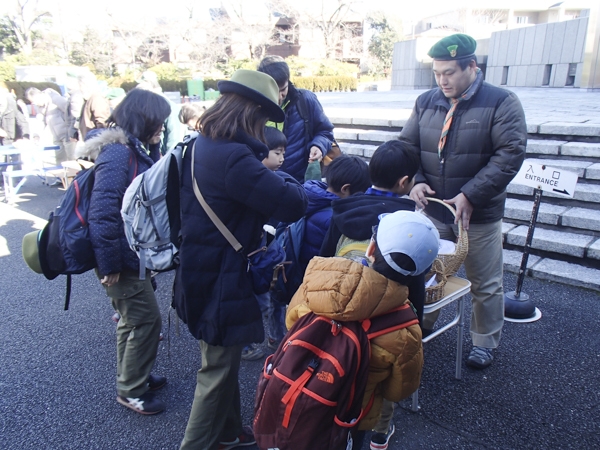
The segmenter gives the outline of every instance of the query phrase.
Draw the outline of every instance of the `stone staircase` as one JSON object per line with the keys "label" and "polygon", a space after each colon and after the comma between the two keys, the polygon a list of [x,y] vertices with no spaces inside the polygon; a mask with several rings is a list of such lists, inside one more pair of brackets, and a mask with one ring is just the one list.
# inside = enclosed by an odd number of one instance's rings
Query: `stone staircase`
{"label": "stone staircase", "polygon": [[[528,264],[528,276],[579,286],[600,291],[600,124],[542,122],[528,124],[527,159],[533,159],[537,163],[559,168],[577,173],[579,178],[573,199],[544,191]],[[348,154],[358,155],[368,161],[379,144],[397,138],[406,120],[366,119],[342,117],[333,119],[335,126],[334,134],[343,151]],[[505,269],[516,273],[519,268],[533,206],[533,188],[511,183],[507,188],[508,196],[503,227]]]}

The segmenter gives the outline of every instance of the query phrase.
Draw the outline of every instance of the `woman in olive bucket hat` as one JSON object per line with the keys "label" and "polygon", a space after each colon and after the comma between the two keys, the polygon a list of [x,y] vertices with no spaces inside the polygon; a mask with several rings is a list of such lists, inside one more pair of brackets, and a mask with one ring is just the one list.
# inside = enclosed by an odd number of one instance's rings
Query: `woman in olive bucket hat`
{"label": "woman in olive bucket hat", "polygon": [[263,130],[267,120],[284,121],[284,113],[278,105],[278,86],[270,76],[256,71],[238,70],[229,80],[217,83],[222,96],[199,119],[200,133],[194,146],[190,145],[183,160],[181,198],[181,228],[180,265],[176,272],[173,302],[180,318],[187,324],[190,331],[200,342],[202,367],[198,372],[194,399],[181,449],[233,448],[239,445],[251,445],[254,441],[251,428],[242,426],[238,377],[242,349],[246,344],[264,341],[262,318],[244,256],[235,251],[205,212],[194,192],[193,184],[197,183],[201,195],[217,216],[241,244],[246,255],[260,245],[263,224],[270,218],[291,223],[301,218],[305,212],[307,200],[302,187],[289,175],[268,170],[261,162],[269,153],[264,141]]}

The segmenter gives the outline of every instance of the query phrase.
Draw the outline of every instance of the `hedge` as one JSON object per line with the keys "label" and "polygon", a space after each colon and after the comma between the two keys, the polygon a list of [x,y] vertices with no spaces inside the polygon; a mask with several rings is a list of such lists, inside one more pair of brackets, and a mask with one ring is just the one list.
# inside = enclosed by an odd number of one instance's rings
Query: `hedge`
{"label": "hedge", "polygon": [[[168,92],[175,92],[179,91],[182,96],[188,96],[187,85],[187,80],[170,80],[162,79],[158,81],[163,91]],[[217,90],[217,82],[220,80],[212,79],[204,79],[204,89],[206,90],[210,89]],[[137,83],[134,81],[129,82],[123,82],[120,87],[124,89],[126,92],[136,87]]]}
{"label": "hedge", "polygon": [[293,84],[298,88],[306,89],[315,92],[347,91],[357,91],[358,81],[355,77],[349,76],[320,76],[318,77],[292,77]]}
{"label": "hedge", "polygon": [[37,88],[41,91],[45,89],[51,88],[55,90],[59,93],[61,93],[61,89],[56,83],[50,82],[34,82],[4,81],[9,91],[14,90],[16,97],[20,99],[25,99],[24,93],[28,88],[33,87]]}
{"label": "hedge", "polygon": [[[319,76],[317,77],[292,77],[292,81],[296,87],[316,92],[347,91],[357,91],[358,81],[355,77],[349,76]],[[164,80],[158,80],[164,92],[174,92],[179,91],[182,96],[187,96],[187,80]],[[207,90],[211,89],[218,90],[217,84],[219,80],[215,79],[204,79],[204,89]],[[135,82],[122,82],[121,87],[126,91],[133,89],[138,84]]]}

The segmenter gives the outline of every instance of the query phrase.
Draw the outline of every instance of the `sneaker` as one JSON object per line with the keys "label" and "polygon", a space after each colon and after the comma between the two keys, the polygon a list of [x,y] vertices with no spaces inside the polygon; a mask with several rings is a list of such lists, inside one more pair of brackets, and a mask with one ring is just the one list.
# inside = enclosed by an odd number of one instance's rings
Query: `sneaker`
{"label": "sneaker", "polygon": [[268,338],[267,345],[268,348],[273,350],[276,351],[280,343],[280,341],[270,338]]}
{"label": "sneaker", "polygon": [[248,361],[258,360],[264,357],[264,353],[262,349],[256,344],[251,344],[243,348],[241,358]]}
{"label": "sneaker", "polygon": [[493,360],[493,356],[492,349],[483,347],[474,346],[471,351],[466,362],[467,366],[477,369],[483,369],[487,367],[491,364]]}
{"label": "sneaker", "polygon": [[116,323],[118,323],[120,319],[121,316],[120,315],[118,312],[116,312],[111,316],[111,320]]}
{"label": "sneaker", "polygon": [[167,378],[163,376],[150,374],[148,380],[149,391],[155,391],[160,389],[166,385],[167,383]]}
{"label": "sneaker", "polygon": [[118,395],[117,398],[117,402],[143,415],[153,415],[162,412],[165,408],[165,404],[160,400],[156,398],[154,394],[150,392],[147,392],[137,398],[131,398]]}
{"label": "sneaker", "polygon": [[391,428],[388,428],[388,432],[384,434],[385,433],[376,433],[372,435],[370,445],[370,450],[387,450],[390,438],[394,434],[395,430],[395,425],[391,423]]}
{"label": "sneaker", "polygon": [[219,443],[218,450],[228,450],[240,447],[250,446],[255,444],[256,442],[254,438],[252,429],[247,426],[243,428],[242,432],[235,440],[227,442],[228,441],[222,441]]}

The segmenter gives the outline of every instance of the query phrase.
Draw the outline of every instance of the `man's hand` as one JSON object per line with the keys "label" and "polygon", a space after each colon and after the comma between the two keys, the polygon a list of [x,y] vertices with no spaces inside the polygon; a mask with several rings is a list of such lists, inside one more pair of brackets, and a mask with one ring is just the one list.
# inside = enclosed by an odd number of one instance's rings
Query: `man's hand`
{"label": "man's hand", "polygon": [[418,209],[424,209],[428,203],[425,197],[430,196],[435,194],[435,190],[434,192],[427,183],[419,183],[414,185],[410,192],[410,197],[417,205]]}
{"label": "man's hand", "polygon": [[109,287],[115,284],[119,281],[120,273],[115,273],[117,274],[110,274],[105,276],[101,279],[101,283]]}
{"label": "man's hand", "polygon": [[456,213],[455,224],[458,224],[459,220],[462,219],[462,224],[464,229],[467,230],[469,229],[469,224],[473,209],[472,205],[465,195],[461,192],[456,196],[452,199],[444,200],[443,201],[448,204],[456,206]]}
{"label": "man's hand", "polygon": [[319,161],[319,162],[323,159],[323,155],[321,150],[320,148],[316,146],[312,146],[310,149],[309,159],[308,162],[310,163],[315,161]]}

